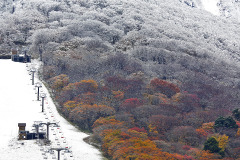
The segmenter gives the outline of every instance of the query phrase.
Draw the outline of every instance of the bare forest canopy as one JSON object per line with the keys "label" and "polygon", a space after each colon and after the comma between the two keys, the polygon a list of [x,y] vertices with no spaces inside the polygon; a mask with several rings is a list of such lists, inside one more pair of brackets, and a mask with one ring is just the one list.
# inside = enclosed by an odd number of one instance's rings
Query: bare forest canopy
{"label": "bare forest canopy", "polygon": [[[0,4],[0,54],[9,53],[12,48],[17,48],[20,52],[26,50],[34,57],[42,57],[43,62],[42,75],[52,90],[63,114],[82,129],[94,132],[93,139],[99,143],[105,155],[114,159],[125,158],[129,156],[130,150],[125,151],[119,150],[114,145],[123,145],[118,141],[110,143],[110,138],[124,139],[128,145],[149,144],[151,149],[147,155],[170,156],[177,157],[183,155],[188,155],[195,158],[198,156],[215,158],[228,157],[235,158],[239,151],[240,140],[236,125],[222,126],[217,123],[238,123],[237,110],[232,116],[232,111],[240,106],[240,72],[239,68],[240,50],[240,23],[237,19],[215,16],[205,11],[177,0],[54,0],[2,0]],[[213,152],[210,144],[222,144],[225,137],[227,146],[221,145]],[[134,142],[134,137],[142,137]],[[175,153],[178,155],[168,155],[168,153]],[[141,150],[135,150],[138,155]],[[126,157],[118,157],[120,154]],[[180,146],[182,150],[177,150]]]}

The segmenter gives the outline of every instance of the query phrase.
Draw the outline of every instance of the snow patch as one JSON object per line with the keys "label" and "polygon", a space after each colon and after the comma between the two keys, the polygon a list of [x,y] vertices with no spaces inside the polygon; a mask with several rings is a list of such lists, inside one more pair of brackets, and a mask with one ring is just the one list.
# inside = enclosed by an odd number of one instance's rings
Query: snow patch
{"label": "snow patch", "polygon": [[220,14],[220,13],[219,9],[217,5],[219,1],[220,0],[201,0],[202,2],[202,4],[205,10],[215,15],[219,16]]}

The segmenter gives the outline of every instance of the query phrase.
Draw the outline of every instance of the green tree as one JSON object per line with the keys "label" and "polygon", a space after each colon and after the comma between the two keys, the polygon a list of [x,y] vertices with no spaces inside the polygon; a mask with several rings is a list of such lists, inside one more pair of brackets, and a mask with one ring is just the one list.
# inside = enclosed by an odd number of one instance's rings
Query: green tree
{"label": "green tree", "polygon": [[232,129],[238,128],[238,127],[235,120],[231,117],[230,116],[226,118],[222,117],[219,117],[215,122],[214,128],[216,129],[221,127],[228,128],[234,128]]}
{"label": "green tree", "polygon": [[235,119],[239,121],[240,119],[240,113],[239,109],[236,109],[232,111],[232,115]]}
{"label": "green tree", "polygon": [[208,150],[212,153],[219,153],[221,150],[222,149],[217,146],[219,146],[219,142],[213,137],[211,137],[204,143],[204,147],[203,150]]}

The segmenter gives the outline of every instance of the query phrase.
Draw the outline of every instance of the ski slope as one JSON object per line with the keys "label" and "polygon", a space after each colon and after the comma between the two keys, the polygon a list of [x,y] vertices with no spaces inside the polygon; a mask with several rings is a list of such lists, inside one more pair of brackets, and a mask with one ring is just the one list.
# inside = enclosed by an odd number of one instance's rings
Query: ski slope
{"label": "ski slope", "polygon": [[[49,95],[47,89],[43,86],[40,90],[41,93],[47,93],[47,98],[46,96],[44,106],[45,111],[43,114],[42,111],[41,102],[37,100],[36,90],[30,79],[31,77],[26,69],[34,66],[38,67],[39,64],[36,60],[34,64],[28,64],[28,67],[23,63],[12,62],[11,60],[0,60],[0,117],[1,122],[0,123],[0,160],[32,160],[53,159],[57,159],[57,152],[50,149],[53,148],[66,148],[70,151],[61,151],[61,159],[72,160],[72,159],[79,160],[97,160],[103,159],[99,150],[88,144],[83,141],[83,138],[87,137],[88,135],[79,131],[58,114],[52,100]],[[17,140],[18,132],[18,123],[26,123],[26,130],[34,133],[34,129],[32,126],[36,120],[37,121],[56,123],[60,125],[59,127],[50,126],[50,130],[49,134],[52,144],[48,146],[41,145],[38,140],[25,140],[19,141]],[[39,131],[46,131],[46,127],[42,126]],[[35,82],[39,81],[36,77]]]}

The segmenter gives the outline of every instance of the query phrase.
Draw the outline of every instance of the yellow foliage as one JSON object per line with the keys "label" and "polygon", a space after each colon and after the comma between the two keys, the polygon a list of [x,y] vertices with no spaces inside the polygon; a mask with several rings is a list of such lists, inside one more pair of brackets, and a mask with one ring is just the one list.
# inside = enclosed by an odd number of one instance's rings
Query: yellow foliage
{"label": "yellow foliage", "polygon": [[156,133],[157,134],[158,133],[156,129],[156,126],[153,126],[151,123],[149,126],[148,124],[149,132]]}
{"label": "yellow foliage", "polygon": [[89,80],[81,80],[80,83],[83,84],[91,84],[92,87],[96,89],[98,88],[98,86],[97,82],[91,79]]}
{"label": "yellow foliage", "polygon": [[218,144],[219,148],[223,149],[221,150],[224,151],[229,141],[228,137],[229,139],[229,137],[224,134],[225,135],[221,135],[217,134],[213,136],[211,137],[213,137],[219,142],[219,146]]}
{"label": "yellow foliage", "polygon": [[117,90],[119,91],[112,91],[113,96],[117,99],[122,100],[124,97],[124,92]]}
{"label": "yellow foliage", "polygon": [[64,107],[65,107],[69,110],[74,108],[78,106],[78,103],[75,101],[66,101],[68,102],[64,103]]}
{"label": "yellow foliage", "polygon": [[172,101],[175,102],[179,102],[181,99],[181,93],[177,93],[173,96],[172,97]]}

